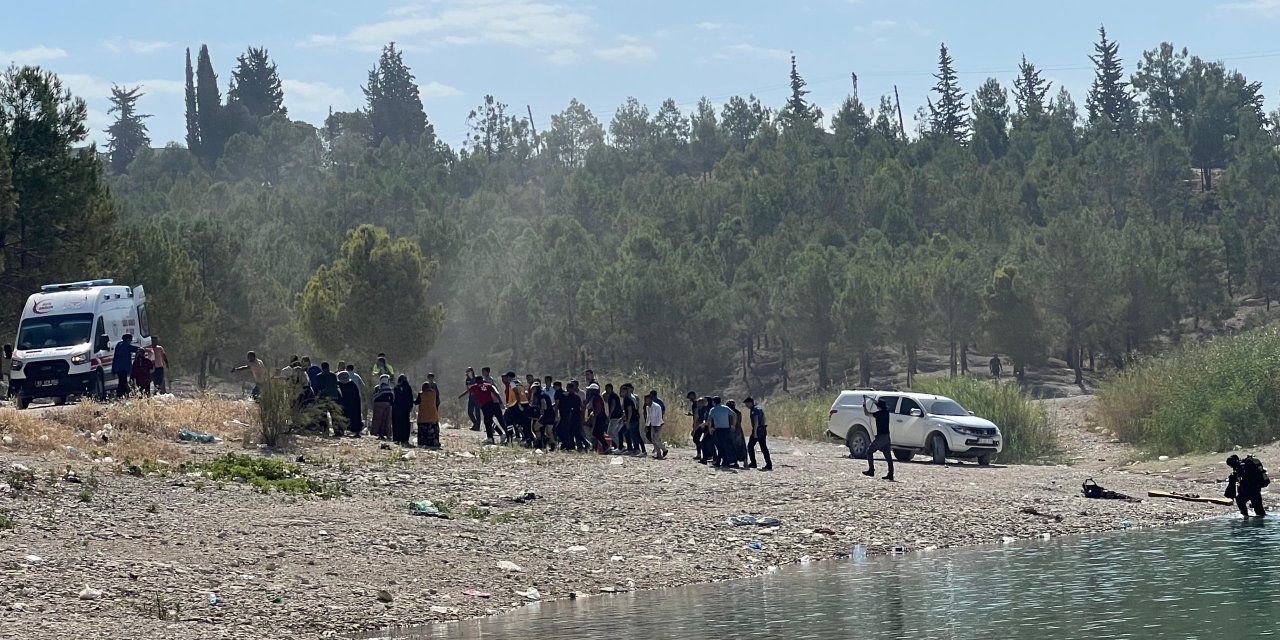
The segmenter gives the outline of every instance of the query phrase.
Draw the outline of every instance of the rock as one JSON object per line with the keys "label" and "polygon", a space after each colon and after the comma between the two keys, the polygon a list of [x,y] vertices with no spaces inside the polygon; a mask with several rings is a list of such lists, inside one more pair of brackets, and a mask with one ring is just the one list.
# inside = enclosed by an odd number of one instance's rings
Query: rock
{"label": "rock", "polygon": [[610,463],[611,465],[620,466],[624,464],[623,458],[619,456],[616,456],[611,459]]}
{"label": "rock", "polygon": [[1158,461],[1167,461],[1171,458],[1170,457],[1166,455],[1162,455],[1158,457]]}
{"label": "rock", "polygon": [[386,590],[378,590],[376,594],[376,599],[380,602],[387,603],[391,603],[394,599],[391,593]]}
{"label": "rock", "polygon": [[576,545],[567,548],[566,551],[570,553],[582,553],[588,550],[586,546]]}
{"label": "rock", "polygon": [[6,435],[2,437],[4,438],[0,438],[0,442],[3,442],[4,445],[9,446],[13,445],[15,441],[13,437],[9,435]]}
{"label": "rock", "polygon": [[505,572],[512,573],[520,573],[524,571],[520,566],[512,562],[505,560],[497,561],[497,567]]}
{"label": "rock", "polygon": [[447,614],[451,613],[455,610],[449,607],[434,605],[430,607],[432,613]]}
{"label": "rock", "polygon": [[33,564],[38,564],[43,562],[43,558],[39,556],[35,555],[28,555],[24,558],[26,562]]}
{"label": "rock", "polygon": [[84,588],[79,592],[78,596],[80,600],[91,601],[100,599],[104,593],[101,590],[92,588],[86,584]]}
{"label": "rock", "polygon": [[615,555],[610,558],[611,563],[612,562],[621,562],[625,560],[623,556],[619,555]]}

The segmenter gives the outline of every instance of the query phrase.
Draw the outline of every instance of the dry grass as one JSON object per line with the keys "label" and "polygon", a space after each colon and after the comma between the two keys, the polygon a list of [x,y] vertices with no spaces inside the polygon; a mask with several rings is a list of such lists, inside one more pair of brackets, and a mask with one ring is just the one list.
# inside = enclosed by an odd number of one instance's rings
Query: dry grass
{"label": "dry grass", "polygon": [[10,408],[0,409],[0,435],[12,436],[14,442],[5,449],[58,459],[81,460],[111,457],[115,462],[153,460],[162,460],[176,464],[187,460],[189,456],[179,444],[178,433],[181,429],[210,433],[228,441],[243,440],[246,428],[240,424],[251,424],[255,421],[252,403],[208,397],[181,400],[145,398],[102,404],[92,402],[37,411],[20,411]]}

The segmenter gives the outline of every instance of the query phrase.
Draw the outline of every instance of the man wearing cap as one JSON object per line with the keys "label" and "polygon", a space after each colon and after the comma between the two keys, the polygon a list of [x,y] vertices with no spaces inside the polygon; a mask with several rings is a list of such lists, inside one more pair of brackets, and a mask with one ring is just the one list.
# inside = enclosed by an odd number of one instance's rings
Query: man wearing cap
{"label": "man wearing cap", "polygon": [[753,398],[749,397],[743,401],[749,412],[750,438],[748,444],[749,468],[757,468],[755,449],[757,443],[759,444],[765,464],[761,471],[772,471],[771,457],[767,445],[767,429],[765,413],[761,407],[757,406]]}

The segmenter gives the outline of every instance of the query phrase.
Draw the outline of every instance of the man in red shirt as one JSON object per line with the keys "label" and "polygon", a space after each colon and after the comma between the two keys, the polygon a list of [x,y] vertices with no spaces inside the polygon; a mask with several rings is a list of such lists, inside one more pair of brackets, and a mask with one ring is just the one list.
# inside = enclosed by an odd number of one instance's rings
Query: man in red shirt
{"label": "man in red shirt", "polygon": [[503,421],[500,401],[501,397],[496,387],[491,383],[483,378],[475,378],[473,382],[464,393],[458,396],[460,399],[470,394],[476,405],[480,407],[484,419],[487,439],[487,444],[495,444],[494,437],[494,421],[498,423],[503,444],[507,443],[509,439],[506,433],[506,427]]}

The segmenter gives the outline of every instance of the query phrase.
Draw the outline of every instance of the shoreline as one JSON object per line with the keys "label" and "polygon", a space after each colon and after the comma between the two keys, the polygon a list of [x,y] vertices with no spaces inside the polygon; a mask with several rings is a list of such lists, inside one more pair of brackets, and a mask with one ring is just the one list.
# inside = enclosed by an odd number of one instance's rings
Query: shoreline
{"label": "shoreline", "polygon": [[[481,446],[478,433],[445,429],[443,452],[380,448],[372,438],[339,441],[302,437],[287,459],[302,454],[307,477],[348,483],[350,496],[329,500],[254,493],[246,486],[179,474],[141,478],[98,472],[96,494],[86,503],[76,498],[85,487],[47,476],[46,468],[63,468],[66,462],[5,453],[4,472],[14,461],[42,471],[29,497],[0,497],[0,508],[11,512],[16,526],[0,533],[0,605],[8,620],[39,637],[256,638],[289,634],[301,638],[394,636],[395,630],[479,618],[524,607],[531,587],[543,603],[585,595],[675,587],[765,575],[770,567],[848,557],[855,543],[878,555],[900,544],[908,551],[952,549],[1049,536],[1091,535],[1124,529],[1184,524],[1229,512],[1227,507],[1144,497],[1150,487],[1208,494],[1216,489],[1200,481],[1067,466],[899,464],[896,483],[867,478],[839,445],[778,438],[773,444],[775,472],[717,472],[694,462],[689,448],[674,448],[667,461]],[[1111,489],[1145,499],[1139,504],[1082,498],[1078,484],[1090,475]],[[197,461],[244,450],[236,443],[179,445]],[[451,520],[410,516],[408,502],[425,499],[449,505]],[[731,526],[726,518],[750,512],[781,519],[781,527]],[[104,592],[98,600],[79,600],[85,584]],[[462,595],[468,588],[491,593],[488,599]],[[514,562],[519,571],[499,568],[498,561]]]}

